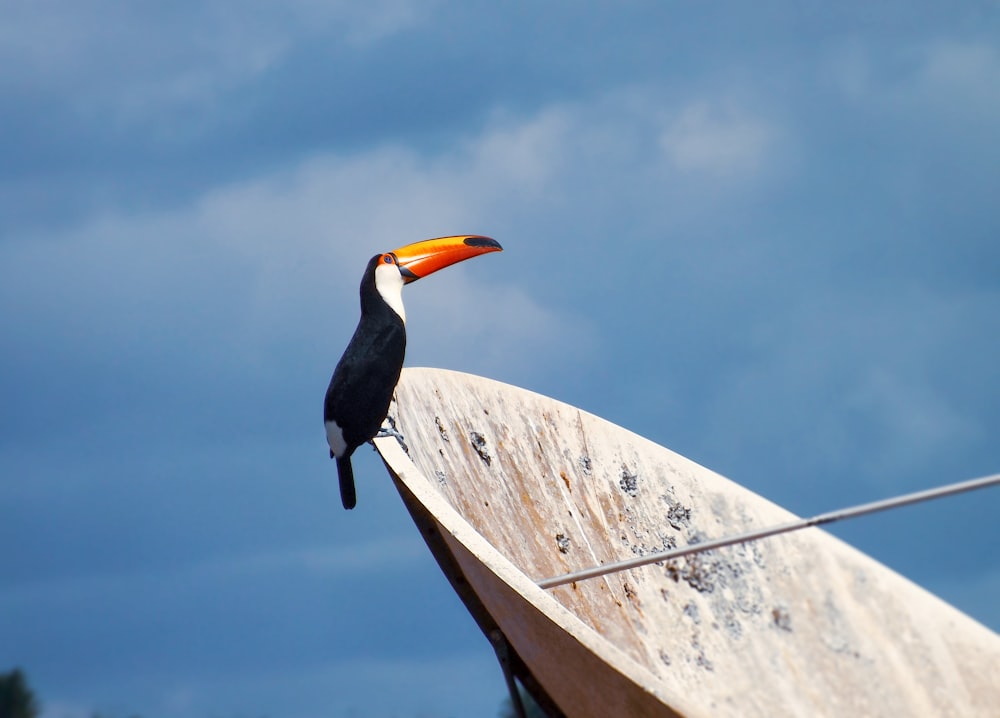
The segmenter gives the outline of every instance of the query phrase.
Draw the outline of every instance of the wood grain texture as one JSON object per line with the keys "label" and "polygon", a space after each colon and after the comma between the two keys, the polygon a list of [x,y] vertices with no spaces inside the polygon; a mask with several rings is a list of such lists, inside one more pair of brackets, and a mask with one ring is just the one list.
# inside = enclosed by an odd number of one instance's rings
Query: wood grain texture
{"label": "wood grain texture", "polygon": [[597,564],[787,521],[794,515],[710,470],[609,422],[552,399],[483,378],[441,370],[406,369],[389,412],[405,439],[408,455],[392,437],[375,443],[408,499],[437,523],[465,577],[535,676],[568,716],[661,715],[712,716],[997,716],[1000,703],[1000,637],[906,579],[817,528],[542,591],[533,581]]}

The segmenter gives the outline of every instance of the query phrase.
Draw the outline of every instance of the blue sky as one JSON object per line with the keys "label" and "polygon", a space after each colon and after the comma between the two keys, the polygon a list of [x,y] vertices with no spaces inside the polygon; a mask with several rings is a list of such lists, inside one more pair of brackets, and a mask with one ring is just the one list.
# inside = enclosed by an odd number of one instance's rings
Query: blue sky
{"label": "blue sky", "polygon": [[[329,376],[357,321],[357,283],[369,256],[421,238],[478,232],[499,238],[506,251],[457,266],[406,289],[410,365],[460,369],[520,385],[582,407],[670,447],[803,515],[1000,471],[1000,41],[998,3],[607,3],[318,2],[314,0],[143,3],[8,0],[0,8],[0,531],[0,669],[21,665],[52,718],[82,718],[94,711],[159,717],[493,716],[505,690],[491,650],[430,559],[375,455],[363,448],[356,457],[360,507],[343,512],[322,429],[321,402]],[[1000,492],[990,490],[839,526],[834,532],[991,627],[1000,629]]]}

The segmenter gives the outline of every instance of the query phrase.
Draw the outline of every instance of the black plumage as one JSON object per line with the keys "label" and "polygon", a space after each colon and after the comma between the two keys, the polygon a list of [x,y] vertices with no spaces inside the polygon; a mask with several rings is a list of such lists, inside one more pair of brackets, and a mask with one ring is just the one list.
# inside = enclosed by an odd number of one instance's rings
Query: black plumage
{"label": "black plumage", "polygon": [[[385,255],[376,255],[368,264],[360,286],[361,318],[346,350],[336,367],[326,393],[324,405],[324,422],[336,422],[347,448],[336,457],[343,505],[347,510],[357,505],[351,457],[356,448],[375,437],[385,418],[403,366],[406,343],[404,320],[386,302],[376,287],[376,269]],[[333,448],[329,454],[334,457]]]}

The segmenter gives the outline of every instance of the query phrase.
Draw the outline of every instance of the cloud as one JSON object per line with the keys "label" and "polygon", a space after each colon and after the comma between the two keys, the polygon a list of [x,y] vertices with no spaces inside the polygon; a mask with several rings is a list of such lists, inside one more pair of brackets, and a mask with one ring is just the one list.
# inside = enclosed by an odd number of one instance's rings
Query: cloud
{"label": "cloud", "polygon": [[[546,307],[520,289],[500,283],[475,281],[464,271],[439,281],[425,291],[423,287],[413,286],[408,289],[408,327],[413,338],[409,342],[408,363],[458,369],[516,383],[530,383],[565,370],[565,364],[572,360],[579,371],[581,365],[593,360],[597,344],[596,329],[587,318]],[[479,260],[494,265],[498,274],[502,272],[503,255]],[[490,275],[489,269],[483,268],[477,275]],[[456,303],[456,296],[465,299]]]}
{"label": "cloud", "polygon": [[[937,123],[942,119],[961,125],[976,124],[995,121],[1000,112],[1000,54],[994,45],[971,39],[959,40],[937,37],[909,43],[905,50],[886,53],[856,40],[839,45],[826,61],[821,71],[846,100],[863,112],[898,119],[902,112],[917,127],[924,126],[927,116]],[[910,131],[908,122],[900,124],[900,129]]]}
{"label": "cloud", "polygon": [[[579,204],[580,226],[566,225],[557,233],[537,231],[525,236],[500,237],[512,254],[478,260],[406,291],[407,297],[457,331],[425,330],[441,349],[424,355],[441,356],[475,342],[485,353],[471,364],[486,372],[505,368],[511,380],[526,380],[533,369],[558,364],[561,347],[595,348],[599,343],[585,313],[514,286],[505,267],[572,285],[577,277],[597,274],[584,268],[596,256],[560,257],[555,276],[546,271],[547,255],[572,231],[583,243],[595,241],[584,225],[600,210],[600,222],[617,222],[616,208],[604,204],[617,163],[627,164],[637,184],[634,201],[657,203],[661,212],[668,208],[657,185],[647,181],[661,170],[652,148],[661,141],[682,174],[694,171],[729,176],[764,172],[775,129],[729,103],[688,102],[672,113],[677,118],[659,138],[654,117],[671,115],[671,104],[635,89],[585,102],[552,104],[527,117],[500,114],[480,132],[433,155],[395,144],[383,144],[358,153],[319,153],[293,166],[211,188],[190,203],[164,210],[103,213],[80,227],[50,234],[43,241],[15,242],[0,250],[4,258],[2,300],[18,303],[35,321],[12,329],[43,343],[72,340],[97,353],[115,345],[128,354],[148,349],[260,366],[292,345],[330,352],[354,329],[359,272],[372,252],[432,236],[459,232],[490,233],[549,221],[552,202]],[[678,214],[684,213],[683,189],[671,189]],[[543,264],[526,263],[528,242]],[[190,341],[201,347],[195,356],[183,346]],[[586,170],[602,163],[608,172],[594,174]],[[613,159],[608,140],[624,153]],[[601,255],[616,263],[619,257],[602,249]],[[512,221],[512,207],[523,213]]]}
{"label": "cloud", "polygon": [[766,166],[768,153],[776,140],[774,128],[762,119],[729,103],[715,103],[696,101],[684,107],[670,120],[660,136],[660,146],[673,166],[682,172],[702,173],[723,178],[753,178]]}
{"label": "cloud", "polygon": [[[547,15],[526,4],[501,17],[401,0],[359,4],[304,0],[287,3],[164,5],[147,13],[110,6],[7,3],[0,12],[0,81],[13,99],[0,192],[0,318],[4,411],[0,432],[2,537],[19,548],[5,571],[5,649],[47,672],[63,706],[107,707],[75,696],[137,696],[124,712],[230,715],[277,705],[290,717],[330,710],[330,696],[411,695],[427,696],[428,712],[478,716],[496,708],[488,686],[503,690],[491,653],[426,554],[372,451],[357,454],[364,514],[332,516],[337,490],[323,444],[319,406],[330,371],[356,324],[360,270],[373,252],[452,231],[494,234],[507,251],[464,263],[405,289],[411,333],[409,361],[485,374],[562,398],[650,435],[784,503],[829,509],[867,491],[905,490],[994,464],[995,370],[994,191],[995,48],[930,29],[911,42],[825,21],[773,41],[774,26],[730,12],[720,27],[698,14],[699,33],[671,8],[655,23],[638,11]],[[859,39],[839,81],[826,64],[848,36]],[[472,709],[435,688],[448,675],[481,701]],[[980,570],[984,554],[963,550],[965,572]],[[942,541],[940,566],[954,574],[956,561]],[[914,541],[899,541],[893,556],[910,555]],[[987,582],[956,598],[974,603]],[[935,527],[968,523],[969,512]]]}
{"label": "cloud", "polygon": [[[979,375],[977,353],[991,351],[989,341],[970,328],[997,309],[1000,295],[975,292],[957,296],[925,289],[897,290],[889,292],[802,296],[795,306],[747,318],[742,361],[731,362],[712,389],[705,424],[713,428],[709,443],[750,456],[778,476],[795,477],[795,485],[805,494],[863,483],[877,485],[884,494],[902,490],[915,477],[928,472],[940,481],[970,478],[955,462],[956,455],[971,458],[989,452],[989,407],[973,398],[978,391],[955,378],[968,365],[968,376]],[[971,354],[957,356],[955,346],[966,347]]]}
{"label": "cloud", "polygon": [[869,433],[876,434],[871,451],[863,461],[867,473],[891,485],[884,477],[912,473],[924,467],[931,458],[971,444],[984,438],[984,430],[975,417],[964,412],[928,379],[903,376],[889,367],[867,367],[844,397],[842,409],[846,415],[860,418]]}
{"label": "cloud", "polygon": [[[270,391],[289,393],[289,365],[296,379],[330,370],[358,320],[358,287],[361,271],[371,254],[423,238],[461,232],[489,233],[517,197],[539,195],[559,180],[568,122],[559,109],[497,126],[439,155],[427,156],[394,144],[351,155],[319,154],[291,168],[216,187],[188,204],[166,210],[105,212],[80,226],[0,242],[0,303],[19,309],[0,317],[0,325],[18,348],[3,361],[38,375],[50,396],[17,396],[40,424],[57,400],[73,432],[95,428],[95,410],[142,414],[143,401],[159,401],[164,429],[173,421],[197,422],[178,387],[211,381],[213,413],[253,400],[237,387],[254,384],[259,402]],[[412,359],[468,370],[497,371],[510,381],[529,382],[558,365],[564,346],[593,346],[589,321],[571,308],[549,306],[517,283],[507,257],[526,262],[526,245],[503,238],[509,253],[478,259],[475,267],[459,266],[407,290],[407,302],[414,301]],[[75,390],[64,382],[85,367],[91,381]]]}
{"label": "cloud", "polygon": [[577,131],[579,120],[572,108],[555,105],[542,108],[536,115],[525,118],[507,118],[506,122],[495,124],[485,135],[475,138],[468,146],[471,163],[489,176],[517,186],[520,191],[536,193],[548,188],[565,168],[568,159],[566,155],[571,134]]}
{"label": "cloud", "polygon": [[[100,72],[117,93],[123,87],[115,81],[127,78],[133,90],[142,85],[166,98],[186,96],[177,90],[198,77],[194,84],[209,87],[226,77],[228,81],[244,79],[268,68],[293,49],[295,44],[322,35],[328,43],[344,40],[356,46],[369,45],[422,22],[432,12],[436,3],[415,3],[410,0],[378,0],[361,6],[348,2],[250,0],[237,9],[218,2],[200,3],[184,2],[140,10],[109,0],[99,0],[82,5],[71,2],[36,3],[12,0],[0,12],[0,56],[15,63],[4,62],[0,76],[9,82],[18,80],[12,68],[37,83],[63,86],[68,80],[94,76]],[[154,88],[149,73],[156,75],[164,87]]]}
{"label": "cloud", "polygon": [[1000,55],[996,46],[973,42],[952,42],[935,42],[926,50],[916,80],[929,91],[939,94],[952,95],[954,102],[963,104],[967,109],[990,110],[994,112],[1000,110]]}

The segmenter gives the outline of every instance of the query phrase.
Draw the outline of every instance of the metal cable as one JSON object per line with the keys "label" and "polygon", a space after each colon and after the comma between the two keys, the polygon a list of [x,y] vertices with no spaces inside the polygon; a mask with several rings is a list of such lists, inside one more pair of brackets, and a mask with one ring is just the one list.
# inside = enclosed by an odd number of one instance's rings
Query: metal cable
{"label": "metal cable", "polygon": [[820,514],[816,516],[709,541],[584,569],[538,581],[537,585],[544,589],[548,589],[574,582],[597,577],[657,562],[669,560],[728,546],[752,541],[771,536],[843,520],[877,512],[988,487],[1000,483],[1000,473],[988,476],[960,482]]}

